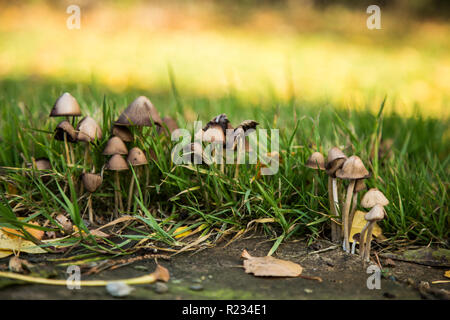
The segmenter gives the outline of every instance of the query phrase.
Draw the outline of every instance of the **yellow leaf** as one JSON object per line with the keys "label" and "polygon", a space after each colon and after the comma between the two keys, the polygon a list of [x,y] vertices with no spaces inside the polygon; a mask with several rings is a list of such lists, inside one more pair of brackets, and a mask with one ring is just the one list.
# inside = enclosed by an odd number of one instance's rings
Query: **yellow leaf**
{"label": "yellow leaf", "polygon": [[[177,234],[175,237],[176,238],[181,238],[187,236],[192,233],[192,230],[188,230],[184,232],[181,231],[185,230],[189,228],[187,226],[183,226],[178,228],[177,228],[174,233],[175,234]],[[181,232],[183,233],[178,234],[176,233],[178,233]]]}
{"label": "yellow leaf", "polygon": [[[357,210],[355,213],[350,233],[349,242],[353,243],[353,236],[358,233],[360,233],[366,224],[367,222],[364,218],[366,212],[361,211]],[[373,230],[373,234],[376,238],[383,239],[382,231],[380,227],[375,223]]]}
{"label": "yellow leaf", "polygon": [[22,238],[15,236],[11,237],[0,229],[0,250],[18,251],[27,253],[34,254],[46,253],[46,251],[38,246],[36,246],[33,242],[25,240]]}
{"label": "yellow leaf", "polygon": [[450,270],[446,270],[448,271],[445,271],[444,276],[448,278],[450,278]]}
{"label": "yellow leaf", "polygon": [[7,257],[12,254],[13,254],[13,252],[9,250],[0,250],[0,259]]}

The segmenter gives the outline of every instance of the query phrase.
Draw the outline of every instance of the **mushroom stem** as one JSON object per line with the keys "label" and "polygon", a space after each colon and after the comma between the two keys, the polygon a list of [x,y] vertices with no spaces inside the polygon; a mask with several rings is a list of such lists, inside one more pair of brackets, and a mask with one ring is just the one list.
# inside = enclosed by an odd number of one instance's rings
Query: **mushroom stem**
{"label": "mushroom stem", "polygon": [[69,166],[71,165],[71,161],[69,151],[67,140],[67,135],[65,131],[63,135],[64,137],[64,144],[65,148],[66,156],[67,165]]}
{"label": "mushroom stem", "polygon": [[86,172],[86,168],[88,161],[89,156],[90,146],[89,142],[86,142],[84,158],[83,174],[84,173]]}
{"label": "mushroom stem", "polygon": [[120,190],[120,184],[119,175],[118,171],[115,171],[115,205],[114,214],[115,218],[118,218],[119,206],[119,201],[121,201],[120,197],[120,193],[119,188]]}
{"label": "mushroom stem", "polygon": [[371,239],[374,226],[374,221],[371,221],[368,228],[367,232],[367,236],[365,240],[364,253],[363,260],[368,262],[369,261],[371,245]]}
{"label": "mushroom stem", "polygon": [[356,240],[353,240],[351,251],[351,254],[355,254],[356,248]]}
{"label": "mushroom stem", "polygon": [[[332,181],[333,178],[330,175],[328,178],[328,187],[329,201],[330,209],[331,213],[335,216],[338,216],[334,202],[333,194]],[[339,236],[337,227],[338,227],[337,223],[332,220],[331,221],[331,238],[333,242],[338,242],[339,240]]]}
{"label": "mushroom stem", "polygon": [[92,193],[90,193],[88,199],[88,207],[89,217],[89,221],[92,223],[94,223],[94,215],[92,205]]}
{"label": "mushroom stem", "polygon": [[356,210],[358,198],[358,193],[354,193],[353,195],[352,202],[351,212],[350,213],[348,223],[349,230],[351,230],[352,224]]}
{"label": "mushroom stem", "polygon": [[359,251],[360,249],[360,255],[362,259],[364,255],[365,246],[364,245],[365,239],[365,235],[370,223],[371,222],[367,222],[365,226],[363,228],[360,233],[360,240],[359,242],[360,246]]}
{"label": "mushroom stem", "polygon": [[[332,194],[334,213],[335,211],[336,216],[339,216],[340,214],[340,209],[338,191],[337,180],[334,176],[332,179]],[[336,236],[338,240],[341,239],[342,235],[342,229],[337,223],[336,226]]]}
{"label": "mushroom stem", "polygon": [[344,243],[345,251],[349,253],[350,252],[349,239],[349,231],[348,224],[349,212],[355,184],[355,180],[350,180],[349,186],[348,186],[346,199],[344,207],[343,221],[344,233]]}

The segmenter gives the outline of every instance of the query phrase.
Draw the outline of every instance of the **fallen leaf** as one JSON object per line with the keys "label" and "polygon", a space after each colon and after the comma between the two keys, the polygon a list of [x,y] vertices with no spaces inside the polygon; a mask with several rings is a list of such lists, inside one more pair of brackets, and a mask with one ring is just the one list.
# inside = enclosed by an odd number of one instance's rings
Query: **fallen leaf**
{"label": "fallen leaf", "polygon": [[[366,212],[365,212],[358,210],[355,213],[351,229],[349,238],[349,242],[353,243],[353,236],[358,233],[361,233],[362,229],[363,229],[367,222],[364,218]],[[374,226],[372,235],[379,239],[384,239],[381,228],[375,223]]]}
{"label": "fallen leaf", "polygon": [[59,223],[66,233],[68,233],[72,232],[73,228],[73,224],[72,223],[67,217],[62,214],[59,214],[58,216],[57,214],[56,221]]}
{"label": "fallen leaf", "polygon": [[[177,234],[174,238],[181,238],[187,236],[192,233],[192,230],[188,230],[184,232],[181,231],[185,230],[189,228],[187,226],[183,226],[178,228],[174,231],[174,234]],[[178,232],[183,232],[181,233]],[[178,234],[176,233],[180,233]]]}
{"label": "fallen leaf", "polygon": [[34,254],[46,253],[46,251],[32,242],[19,237],[11,237],[0,229],[0,250],[18,251],[27,253]]}
{"label": "fallen leaf", "polygon": [[13,255],[13,251],[9,250],[0,250],[0,259],[10,256],[12,253]]}
{"label": "fallen leaf", "polygon": [[16,256],[12,257],[11,257],[9,261],[9,270],[16,273],[24,273],[26,269],[28,271],[34,266],[26,260],[20,258]]}
{"label": "fallen leaf", "polygon": [[241,254],[241,258],[245,259],[243,263],[244,267],[246,273],[252,273],[256,276],[288,277],[297,277],[301,275],[302,271],[302,267],[298,264],[288,261],[275,258],[271,256],[259,257],[254,257],[249,254],[245,249]]}
{"label": "fallen leaf", "polygon": [[445,271],[444,276],[448,278],[450,278],[450,270],[446,270],[448,271]]}
{"label": "fallen leaf", "polygon": [[102,238],[106,238],[110,236],[110,235],[107,234],[97,229],[93,229],[95,230],[90,230],[90,234],[96,237]]}
{"label": "fallen leaf", "polygon": [[[39,240],[41,240],[42,239],[44,235],[44,231],[36,229],[31,227],[25,226],[24,229],[26,231],[30,234],[35,238]],[[24,236],[23,232],[15,229],[4,227],[1,230],[13,239],[15,236],[19,237],[19,238]],[[29,222],[28,224],[36,225],[37,226],[41,226],[36,222]]]}

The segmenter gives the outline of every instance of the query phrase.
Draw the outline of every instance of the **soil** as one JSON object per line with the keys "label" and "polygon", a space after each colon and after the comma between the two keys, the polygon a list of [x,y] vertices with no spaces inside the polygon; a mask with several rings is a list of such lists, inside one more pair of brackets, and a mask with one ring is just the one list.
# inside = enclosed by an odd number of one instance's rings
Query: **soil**
{"label": "soil", "polygon": [[[253,237],[236,241],[225,247],[223,245],[194,252],[187,252],[172,256],[170,260],[157,261],[169,270],[171,278],[167,284],[169,290],[163,294],[155,292],[156,284],[140,285],[126,297],[122,299],[281,299],[449,299],[450,284],[430,284],[434,280],[446,280],[443,275],[447,268],[431,267],[407,262],[395,261],[395,266],[389,265],[385,259],[380,260],[383,269],[380,289],[367,289],[367,279],[372,274],[367,273],[368,264],[363,264],[358,256],[345,253],[339,248],[319,252],[335,245],[326,241],[317,241],[312,248],[305,246],[304,241],[292,241],[281,244],[274,257],[299,263],[303,268],[303,275],[322,278],[323,282],[300,278],[258,278],[243,271],[241,255],[244,248],[253,256],[265,256],[270,249],[273,242],[263,237]],[[118,299],[109,295],[104,287],[83,287],[78,290],[70,290],[63,286],[40,285],[8,280],[0,278],[0,299]],[[82,275],[82,280],[95,279],[115,280],[141,276],[154,271],[156,264],[153,259],[139,261],[111,271],[107,270],[95,275]],[[66,267],[56,267],[47,261],[48,255],[23,255],[20,256],[48,270],[56,270],[59,278],[64,279]],[[8,258],[0,259],[0,266],[4,270],[7,266]],[[58,257],[51,254],[51,258]]]}

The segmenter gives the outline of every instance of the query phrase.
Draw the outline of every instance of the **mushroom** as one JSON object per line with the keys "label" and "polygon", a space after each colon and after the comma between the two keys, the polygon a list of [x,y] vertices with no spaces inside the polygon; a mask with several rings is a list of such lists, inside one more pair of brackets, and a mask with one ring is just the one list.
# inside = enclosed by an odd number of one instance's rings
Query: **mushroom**
{"label": "mushroom", "polygon": [[[307,160],[305,166],[312,169],[319,170],[325,170],[325,160],[323,155],[319,152],[314,152]],[[313,178],[313,188],[315,196],[317,192],[316,187],[317,189],[317,187],[315,178]]]}
{"label": "mushroom", "polygon": [[[211,143],[218,146],[222,145],[222,151],[225,144],[225,134],[220,124],[213,124],[208,127],[203,133],[203,138],[202,136],[203,141]],[[224,171],[224,165],[223,156],[220,162],[220,169],[223,174]],[[215,156],[215,151],[217,149],[215,148],[213,152]]]}
{"label": "mushroom", "polygon": [[[363,260],[368,262],[369,260],[371,244],[371,239],[374,226],[375,222],[383,219],[385,215],[385,211],[382,205],[377,204],[364,216],[365,220],[368,221],[365,227],[367,226],[367,235],[365,238],[365,242],[362,249],[360,248],[361,253]],[[364,239],[361,237],[360,245]],[[363,235],[364,228],[361,232]]]}
{"label": "mushroom", "polygon": [[[140,166],[148,164],[147,158],[146,157],[143,151],[137,147],[133,147],[129,152],[127,160],[131,166]],[[129,189],[128,199],[127,212],[130,212],[133,192],[135,179],[134,178],[132,174]],[[137,168],[136,172],[136,176],[138,180],[140,176],[140,168]]]}
{"label": "mushroom", "polygon": [[58,124],[55,130],[54,139],[60,141],[64,141],[64,144],[66,156],[66,161],[69,166],[71,164],[71,160],[69,151],[68,142],[72,143],[76,143],[77,139],[77,133],[69,121],[65,120]]}
{"label": "mushroom", "polygon": [[113,136],[113,137],[109,139],[103,152],[103,155],[115,155],[117,154],[122,155],[126,155],[128,154],[128,150],[125,144],[119,137],[115,136]]}
{"label": "mushroom", "polygon": [[121,126],[152,126],[152,122],[160,126],[162,123],[162,121],[157,110],[148,98],[144,96],[140,96],[133,101],[125,110],[119,117],[115,124]]}
{"label": "mushroom", "polygon": [[[44,171],[51,170],[51,164],[48,158],[40,158],[34,159],[32,156],[32,161],[31,163],[27,163],[27,167],[31,169],[32,168],[39,171]],[[44,177],[42,174],[41,177],[44,182],[48,181],[48,177]]]}
{"label": "mushroom", "polygon": [[[251,148],[245,136],[246,133],[251,130],[255,130],[259,123],[253,120],[245,120],[234,130],[233,135],[233,150],[237,149],[237,154],[235,174],[235,179],[237,179],[239,172],[239,167],[242,154],[243,151],[247,151]],[[227,124],[227,129],[229,129],[229,121]],[[227,149],[229,144],[227,140]],[[241,141],[241,143],[238,142]]]}
{"label": "mushroom", "polygon": [[112,130],[111,132],[113,136],[117,136],[118,137],[124,142],[132,142],[134,139],[133,135],[130,130],[126,127],[125,126],[113,125]]}
{"label": "mushroom", "polygon": [[[337,147],[334,147],[329,150],[325,167],[328,175],[328,188],[330,208],[331,212],[336,216],[339,216],[339,210],[340,212],[339,203],[338,192],[336,176],[335,174],[338,169],[340,169],[347,158],[345,154]],[[339,242],[341,237],[341,231],[340,227],[336,222],[332,221],[331,228],[332,234],[331,234],[333,242]]]}
{"label": "mushroom", "polygon": [[85,167],[86,167],[89,154],[90,143],[102,138],[102,131],[100,127],[94,119],[89,116],[86,116],[79,122],[77,127],[78,135],[78,141],[85,142],[86,146],[85,145],[84,165],[83,172],[86,172]]}
{"label": "mushroom", "polygon": [[128,165],[124,158],[119,154],[116,154],[111,157],[106,166],[106,169],[115,172],[115,204],[114,215],[117,219],[118,215],[119,207],[120,205],[120,210],[123,211],[123,206],[121,194],[120,190],[120,186],[119,171],[128,170]]}
{"label": "mushroom", "polygon": [[[72,117],[72,130],[73,126],[75,117],[80,116],[81,112],[80,107],[77,101],[71,94],[66,92],[59,97],[56,101],[50,113],[50,117],[66,117],[68,121],[70,116]],[[66,155],[68,155],[67,138],[67,131],[63,129],[63,137],[62,141],[65,141]],[[69,166],[73,164],[73,158],[71,161],[68,157],[67,161]],[[73,151],[70,146],[71,155],[73,155]]]}
{"label": "mushroom", "polygon": [[350,206],[353,195],[353,191],[355,186],[356,180],[361,179],[367,178],[369,174],[362,161],[359,157],[354,155],[350,157],[346,160],[342,166],[342,168],[336,171],[336,177],[343,179],[350,180],[347,190],[346,200],[345,200],[342,223],[344,228],[344,250],[349,253],[350,252],[349,239],[349,229],[348,222]]}
{"label": "mushroom", "polygon": [[103,179],[101,175],[93,173],[83,173],[82,177],[82,181],[84,186],[89,193],[88,202],[89,221],[94,224],[94,215],[92,207],[92,194],[101,186]]}
{"label": "mushroom", "polygon": [[365,180],[364,179],[360,179],[356,181],[355,186],[353,192],[352,204],[350,213],[348,221],[349,227],[348,225],[350,231],[352,226],[354,216],[356,211],[358,199],[358,193],[366,188]]}
{"label": "mushroom", "polygon": [[[389,200],[385,197],[383,193],[376,188],[371,188],[370,190],[365,193],[361,200],[361,206],[367,209],[375,207],[376,205],[380,205],[383,207],[389,204]],[[369,223],[367,223],[361,231],[360,252],[361,257],[364,257],[365,245],[365,234],[367,229],[369,225]]]}

